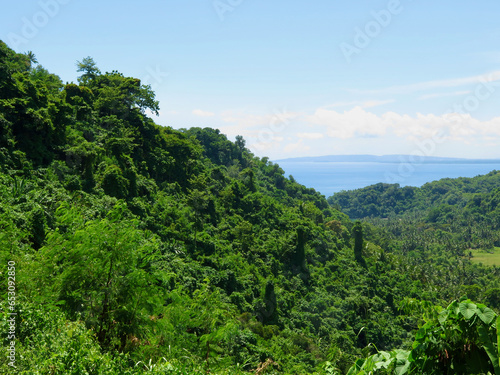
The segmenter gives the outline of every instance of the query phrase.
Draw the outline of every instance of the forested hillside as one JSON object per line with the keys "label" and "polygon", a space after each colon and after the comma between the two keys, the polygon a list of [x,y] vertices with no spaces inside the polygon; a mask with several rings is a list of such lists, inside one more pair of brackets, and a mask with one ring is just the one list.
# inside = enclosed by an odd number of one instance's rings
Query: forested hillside
{"label": "forested hillside", "polygon": [[[419,214],[424,226],[414,228],[440,239],[407,251],[409,232],[400,238],[392,229],[368,223],[355,223],[318,193],[285,177],[280,166],[251,154],[240,136],[233,142],[212,128],[174,129],[157,125],[145,112],[159,112],[159,105],[151,88],[116,71],[102,73],[91,57],[78,62],[79,82],[66,84],[38,63],[33,53],[17,54],[0,41],[0,270],[5,281],[1,300],[3,332],[9,332],[8,320],[15,311],[15,361],[5,355],[0,358],[0,367],[5,374],[15,367],[18,374],[150,374],[236,373],[331,374],[346,373],[358,357],[397,347],[410,350],[423,316],[416,303],[421,299],[432,320],[433,304],[445,304],[468,293],[499,308],[498,270],[470,264],[461,247],[449,249],[446,240],[458,241],[444,215]],[[493,216],[494,192],[487,187],[482,191],[456,193],[456,200],[443,201],[439,193],[434,201],[451,206],[450,215],[481,214],[486,223]],[[422,209],[417,200],[401,202],[398,211],[380,200],[373,204],[386,215]],[[449,269],[440,264],[421,264],[416,260],[432,251],[451,263]],[[486,336],[492,336],[495,313],[477,305],[484,318]],[[351,196],[331,201],[354,217],[361,216],[349,211]],[[7,293],[7,274],[15,279],[15,294]],[[12,344],[6,333],[1,337],[5,348]],[[464,199],[479,193],[484,199]],[[491,362],[482,362],[482,368],[493,368]],[[449,258],[444,251],[455,251]]]}
{"label": "forested hillside", "polygon": [[[498,247],[500,243],[500,209],[498,205],[500,197],[500,172],[493,171],[487,175],[470,178],[444,179],[426,184],[420,188],[383,184],[378,184],[352,191],[343,191],[327,199],[329,203],[354,218],[361,219],[368,226],[375,229],[374,235],[385,248],[402,258],[409,268],[418,275],[423,284],[433,285],[441,291],[441,297],[447,300],[457,299],[464,294],[475,300],[482,301],[497,310],[500,306]],[[368,370],[377,364],[382,368],[388,367],[397,372],[394,358],[401,356],[406,359],[421,355],[422,349],[434,354],[434,361],[429,361],[429,356],[417,366],[422,373],[459,373],[468,374],[491,373],[499,374],[498,359],[498,345],[491,346],[499,340],[494,338],[487,339],[484,324],[497,330],[500,324],[500,320],[489,319],[470,301],[463,301],[459,304],[453,301],[446,309],[438,308],[425,318],[426,322],[418,332],[410,354],[397,351],[375,355],[357,363],[355,373]],[[467,346],[459,347],[453,336],[487,349],[495,369],[483,367],[485,359],[472,358],[477,354]],[[488,267],[477,261],[476,257],[489,260],[492,264]],[[441,331],[441,340],[434,335]],[[490,254],[492,257],[484,257],[480,254]],[[478,305],[482,310],[486,305]]]}
{"label": "forested hillside", "polygon": [[[499,309],[500,293],[497,278],[499,268],[482,268],[471,262],[479,252],[494,253],[495,249],[500,246],[500,172],[494,171],[486,175],[473,178],[444,179],[426,184],[420,188],[383,184],[378,184],[357,190],[340,192],[329,198],[329,203],[340,209],[352,218],[362,219],[367,223],[371,223],[383,233],[382,237],[389,243],[394,253],[404,256],[407,262],[421,269],[422,277],[434,279],[434,283],[442,283],[449,291],[454,284],[454,294],[449,297],[456,297],[461,293],[466,293],[473,298],[484,300]],[[432,269],[427,266],[429,262],[435,264]]]}

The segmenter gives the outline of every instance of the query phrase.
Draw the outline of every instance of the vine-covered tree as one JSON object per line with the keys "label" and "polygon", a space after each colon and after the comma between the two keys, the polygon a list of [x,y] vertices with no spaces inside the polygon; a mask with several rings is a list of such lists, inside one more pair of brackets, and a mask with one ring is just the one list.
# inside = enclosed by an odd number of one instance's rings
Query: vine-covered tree
{"label": "vine-covered tree", "polygon": [[363,254],[363,230],[361,222],[357,221],[354,225],[352,230],[354,241],[354,256],[356,260],[360,263],[364,261]]}

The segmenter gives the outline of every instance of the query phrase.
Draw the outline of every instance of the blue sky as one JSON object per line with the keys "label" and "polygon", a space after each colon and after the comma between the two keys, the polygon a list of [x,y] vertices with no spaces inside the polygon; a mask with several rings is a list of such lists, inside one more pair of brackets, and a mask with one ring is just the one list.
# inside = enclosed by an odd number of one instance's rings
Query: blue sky
{"label": "blue sky", "polygon": [[255,154],[273,159],[334,154],[404,154],[482,158],[500,158],[500,5],[497,1],[363,0],[352,1],[186,0],[103,1],[57,0],[4,2],[0,16],[0,38],[18,52],[33,51],[42,65],[66,81],[77,81],[76,60],[92,56],[102,71],[118,70],[152,85],[162,108],[157,123],[178,128],[196,126],[218,128],[232,139],[239,134],[245,137],[248,146]]}

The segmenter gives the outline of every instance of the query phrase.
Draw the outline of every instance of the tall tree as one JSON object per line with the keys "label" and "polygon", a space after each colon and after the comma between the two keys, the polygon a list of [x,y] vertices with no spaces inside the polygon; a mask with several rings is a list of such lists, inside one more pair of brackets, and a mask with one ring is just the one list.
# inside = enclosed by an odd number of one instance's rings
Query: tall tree
{"label": "tall tree", "polygon": [[357,221],[356,222],[352,231],[354,239],[354,254],[355,258],[359,263],[364,262],[363,255],[362,256],[363,244],[363,234],[361,222]]}
{"label": "tall tree", "polygon": [[34,66],[32,65],[38,64],[38,61],[35,54],[31,51],[28,51],[26,54],[27,58],[28,57],[31,69]]}
{"label": "tall tree", "polygon": [[77,62],[78,72],[84,72],[78,79],[79,83],[84,84],[82,85],[87,85],[101,73],[95,62],[92,57],[89,56]]}

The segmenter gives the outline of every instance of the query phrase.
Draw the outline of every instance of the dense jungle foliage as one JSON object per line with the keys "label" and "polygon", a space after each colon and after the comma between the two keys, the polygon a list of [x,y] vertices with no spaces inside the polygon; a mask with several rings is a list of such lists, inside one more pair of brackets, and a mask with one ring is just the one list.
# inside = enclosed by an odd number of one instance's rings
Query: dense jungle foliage
{"label": "dense jungle foliage", "polygon": [[[333,196],[330,203],[317,192],[285,177],[280,166],[250,153],[241,136],[234,143],[212,128],[175,129],[157,125],[145,112],[159,113],[159,105],[151,88],[116,71],[102,73],[91,57],[78,62],[79,82],[66,84],[39,64],[32,53],[17,54],[0,41],[0,271],[5,281],[1,294],[3,345],[7,349],[10,313],[15,310],[15,363],[6,355],[0,356],[0,372],[26,374],[187,374],[201,373],[240,374],[354,374],[370,371],[428,373],[462,367],[471,373],[498,372],[496,311],[500,306],[498,268],[472,264],[466,253],[468,246],[497,246],[495,174],[483,178],[487,182],[444,181],[439,189],[416,190],[383,185]],[[15,264],[15,300],[6,291],[10,265]],[[355,218],[372,217],[355,224],[343,211]]]}
{"label": "dense jungle foliage", "polygon": [[457,298],[464,293],[474,299],[487,302],[491,307],[499,308],[500,294],[497,283],[497,277],[500,270],[495,266],[491,268],[480,267],[473,262],[476,251],[493,252],[500,244],[500,172],[493,171],[486,175],[470,178],[444,179],[426,184],[420,188],[386,184],[377,184],[358,190],[341,192],[327,199],[331,205],[340,209],[354,219],[361,219],[377,228],[380,239],[385,238],[378,244],[386,243],[385,249],[390,248],[392,253],[403,256],[407,264],[412,265],[421,276],[422,281],[430,280],[434,285],[442,285],[446,298]]}

